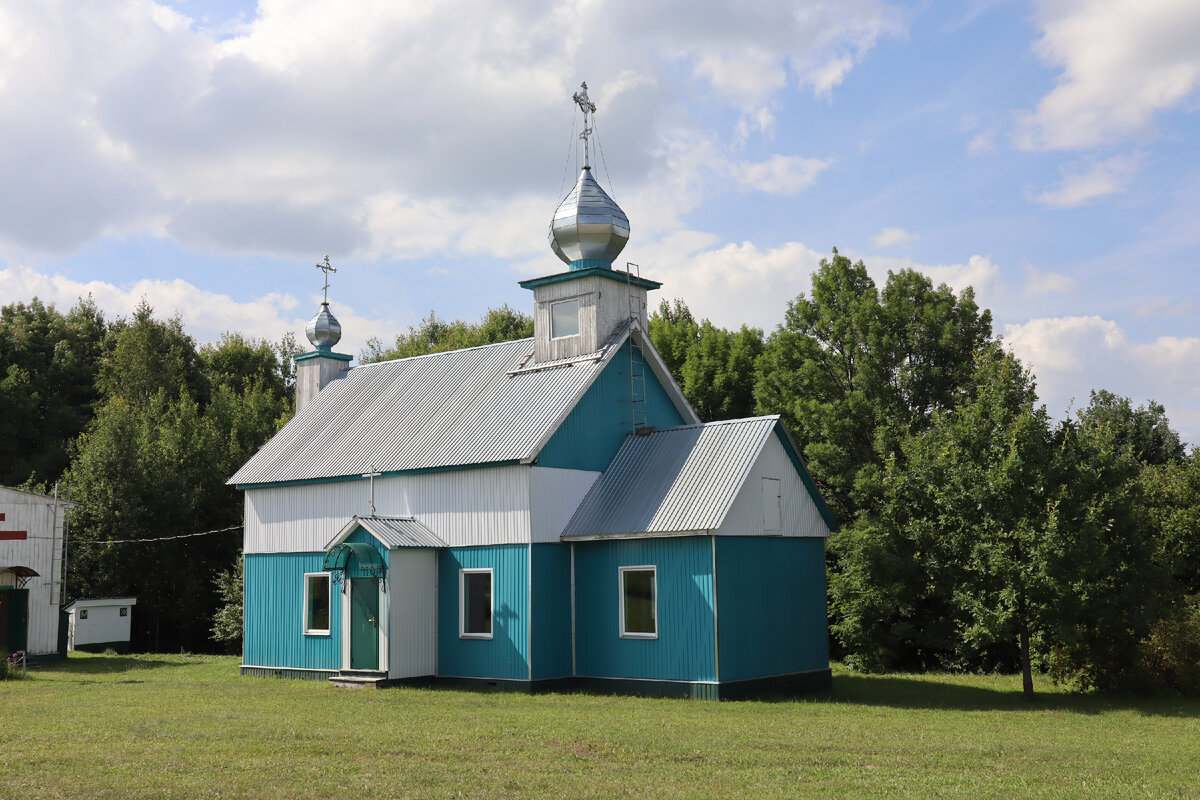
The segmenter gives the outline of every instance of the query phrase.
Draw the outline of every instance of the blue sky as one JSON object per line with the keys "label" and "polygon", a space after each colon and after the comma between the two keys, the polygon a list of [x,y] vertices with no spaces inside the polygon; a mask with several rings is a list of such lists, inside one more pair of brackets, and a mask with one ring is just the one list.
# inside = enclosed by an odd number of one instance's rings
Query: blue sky
{"label": "blue sky", "polygon": [[631,217],[632,238],[623,256],[702,316],[727,327],[747,323],[771,330],[831,247],[862,260],[881,283],[889,269],[913,267],[960,290],[971,284],[1006,342],[1035,372],[1043,400],[1057,417],[1099,387],[1162,404],[1189,441],[1200,442],[1200,322],[1196,277],[1200,251],[1200,5],[1191,0],[1117,0],[889,3],[872,0],[730,4],[521,1],[506,3],[265,0],[261,3],[125,0],[83,4],[49,1],[0,5],[0,170],[10,190],[0,197],[0,303],[39,297],[65,308],[89,291],[109,315],[127,314],[143,296],[162,314],[178,313],[201,342],[233,329],[274,340],[301,329],[321,296],[316,262],[327,252],[337,267],[329,297],[345,331],[343,350],[356,354],[370,335],[387,339],[428,312],[476,320],[490,305],[531,305],[515,281],[561,269],[545,242],[548,219],[579,167],[571,92],[588,80],[604,154],[597,175]]}

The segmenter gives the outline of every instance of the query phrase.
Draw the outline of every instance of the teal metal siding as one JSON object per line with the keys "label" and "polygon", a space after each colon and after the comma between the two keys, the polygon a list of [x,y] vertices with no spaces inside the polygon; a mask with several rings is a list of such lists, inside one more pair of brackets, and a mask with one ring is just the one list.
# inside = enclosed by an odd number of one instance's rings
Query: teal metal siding
{"label": "teal metal siding", "polygon": [[[628,341],[597,378],[538,455],[538,466],[597,471],[605,470],[630,430],[630,362]],[[655,427],[672,427],[685,423],[648,365],[644,368],[645,380],[646,424]]]}
{"label": "teal metal siding", "polygon": [[[520,544],[445,549],[439,553],[438,620],[438,674],[445,676],[524,680],[529,680],[529,545]],[[489,568],[493,569],[493,639],[460,639],[459,632],[459,573],[462,568]]]}
{"label": "teal metal siding", "polygon": [[331,587],[331,633],[327,635],[305,635],[302,631],[303,617],[304,573],[321,572],[324,552],[311,553],[249,554],[245,556],[245,610],[244,664],[253,666],[335,670],[340,667],[341,617],[341,595],[336,584]]}
{"label": "teal metal siding", "polygon": [[533,679],[566,677],[572,675],[570,584],[570,545],[558,544],[534,544],[532,548],[533,580],[532,649]]}
{"label": "teal metal siding", "polygon": [[[610,541],[583,541],[575,543],[576,639],[577,674],[586,677],[631,678],[663,680],[708,681],[716,680],[711,537],[702,536]],[[624,639],[619,637],[619,566],[656,565],[658,639]]]}
{"label": "teal metal siding", "polygon": [[824,545],[823,538],[739,537],[717,537],[717,591],[721,681],[729,681],[829,668]]}

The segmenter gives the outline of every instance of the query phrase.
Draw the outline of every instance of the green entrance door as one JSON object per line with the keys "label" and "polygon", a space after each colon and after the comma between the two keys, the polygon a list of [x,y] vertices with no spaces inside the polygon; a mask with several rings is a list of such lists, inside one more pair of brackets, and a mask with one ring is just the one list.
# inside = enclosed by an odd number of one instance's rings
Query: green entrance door
{"label": "green entrance door", "polygon": [[0,652],[9,653],[24,650],[27,644],[28,603],[29,590],[25,589],[7,589],[0,589]]}
{"label": "green entrance door", "polygon": [[376,580],[371,578],[352,578],[351,583],[350,657],[350,669],[375,670],[379,668],[378,646],[379,642],[378,632],[379,600],[377,584]]}

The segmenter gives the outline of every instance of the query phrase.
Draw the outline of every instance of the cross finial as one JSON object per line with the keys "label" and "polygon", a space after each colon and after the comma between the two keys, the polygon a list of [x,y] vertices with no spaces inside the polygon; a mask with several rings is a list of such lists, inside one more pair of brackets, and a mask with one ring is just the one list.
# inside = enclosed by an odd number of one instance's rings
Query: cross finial
{"label": "cross finial", "polygon": [[369,504],[370,516],[374,517],[376,513],[374,498],[374,479],[377,477],[381,477],[382,473],[377,471],[375,467],[371,467],[371,471],[361,476],[370,480]]}
{"label": "cross finial", "polygon": [[584,116],[584,126],[579,138],[583,139],[585,147],[585,159],[584,168],[590,167],[589,138],[593,131],[589,124],[589,117],[596,112],[597,108],[594,102],[588,97],[586,80],[580,84],[582,91],[573,94],[573,100],[580,108],[583,112]]}
{"label": "cross finial", "polygon": [[331,265],[329,255],[325,254],[323,263],[319,262],[316,264],[316,268],[322,270],[324,273],[323,300],[323,304],[327,304],[328,277],[330,272],[336,273],[337,269]]}

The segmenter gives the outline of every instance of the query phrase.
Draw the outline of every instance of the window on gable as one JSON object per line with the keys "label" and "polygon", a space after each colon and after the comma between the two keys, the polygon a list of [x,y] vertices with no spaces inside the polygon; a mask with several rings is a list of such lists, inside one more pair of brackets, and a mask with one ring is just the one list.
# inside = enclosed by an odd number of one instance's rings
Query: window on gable
{"label": "window on gable", "polygon": [[331,605],[330,578],[329,573],[309,573],[304,575],[304,634],[330,634]]}
{"label": "window on gable", "polygon": [[781,480],[773,478],[762,478],[763,515],[764,525],[764,531],[769,532],[781,531],[782,524],[781,501]]}
{"label": "window on gable", "polygon": [[657,638],[657,611],[656,568],[652,566],[619,567],[620,585],[620,636],[624,638]]}
{"label": "window on gable", "polygon": [[580,303],[579,298],[556,302],[551,304],[551,338],[560,338],[579,335],[579,315]]}
{"label": "window on gable", "polygon": [[492,639],[493,595],[492,586],[493,574],[490,568],[482,569],[464,569],[460,571],[460,637],[465,638]]}

